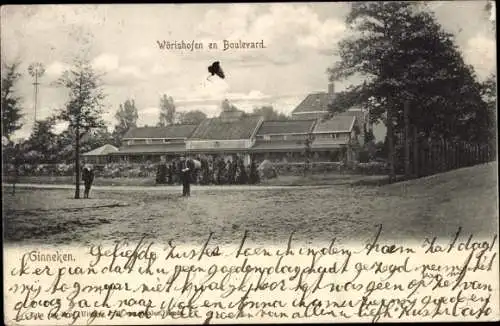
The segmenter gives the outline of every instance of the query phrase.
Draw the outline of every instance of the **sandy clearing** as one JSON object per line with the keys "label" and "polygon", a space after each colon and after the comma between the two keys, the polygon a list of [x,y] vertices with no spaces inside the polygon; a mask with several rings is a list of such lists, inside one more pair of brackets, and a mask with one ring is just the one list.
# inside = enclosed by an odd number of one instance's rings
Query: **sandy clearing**
{"label": "sandy clearing", "polygon": [[[252,192],[234,188],[227,191],[209,189],[195,193],[189,198],[180,197],[178,193],[155,191],[139,191],[132,193],[115,189],[95,189],[90,200],[76,200],[71,198],[73,192],[66,189],[19,189],[15,197],[5,191],[4,198],[5,240],[11,243],[87,244],[97,241],[112,241],[125,238],[138,239],[144,235],[159,242],[173,240],[179,243],[193,242],[201,244],[210,232],[215,232],[214,241],[225,243],[238,241],[246,230],[250,232],[250,240],[269,243],[284,242],[294,230],[296,239],[308,243],[330,240],[335,237],[340,241],[365,241],[373,236],[376,223],[384,224],[383,237],[408,241],[429,236],[451,235],[461,226],[465,232],[480,236],[498,229],[498,202],[496,172],[496,164],[486,164],[426,178],[380,187],[355,186],[344,185],[314,188],[307,187],[281,188],[270,188]],[[68,211],[65,207],[76,208]]]}

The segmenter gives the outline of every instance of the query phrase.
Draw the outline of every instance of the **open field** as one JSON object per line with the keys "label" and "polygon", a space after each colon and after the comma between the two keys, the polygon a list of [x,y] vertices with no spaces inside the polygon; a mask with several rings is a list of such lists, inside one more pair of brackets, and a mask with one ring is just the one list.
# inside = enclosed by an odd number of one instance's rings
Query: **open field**
{"label": "open field", "polygon": [[449,172],[420,179],[382,186],[357,186],[346,184],[315,188],[273,189],[263,189],[259,191],[231,190],[222,191],[214,190],[197,191],[200,187],[194,186],[191,198],[184,198],[171,191],[119,191],[111,189],[94,190],[91,199],[72,200],[73,190],[18,189],[14,196],[4,187],[4,220],[5,240],[11,244],[86,244],[97,241],[112,241],[125,238],[138,239],[144,235],[161,243],[172,239],[178,243],[194,242],[201,243],[212,230],[216,241],[226,243],[238,241],[246,230],[250,232],[248,240],[271,243],[285,241],[293,230],[295,239],[308,243],[335,238],[341,241],[352,240],[364,241],[374,235],[376,223],[384,224],[383,238],[411,240],[428,236],[452,235],[460,225],[467,234],[472,232],[477,236],[498,230],[497,163],[491,163]]}

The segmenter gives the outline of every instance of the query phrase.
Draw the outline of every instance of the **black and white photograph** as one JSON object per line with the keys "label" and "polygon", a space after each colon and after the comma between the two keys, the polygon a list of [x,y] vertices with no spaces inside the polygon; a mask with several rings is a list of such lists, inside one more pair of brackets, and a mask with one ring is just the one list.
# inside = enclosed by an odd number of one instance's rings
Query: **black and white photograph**
{"label": "black and white photograph", "polygon": [[[6,325],[499,320],[496,5],[494,1],[6,5],[1,8],[2,209],[4,261],[4,291],[7,293]],[[183,294],[191,273],[206,273],[226,284],[237,284],[230,292],[233,304],[189,300],[189,309],[152,301],[145,307],[135,301],[148,300],[148,293],[133,291],[134,305],[119,297],[131,297],[111,272],[115,259],[128,257],[124,268],[129,274],[137,272],[132,264],[147,263],[149,278],[160,283],[159,261],[182,257],[193,260],[193,256],[173,253],[176,246],[194,246],[200,264],[212,256],[218,267],[212,275],[211,269],[194,270],[177,265],[170,285],[179,282]],[[275,289],[265,289],[274,303],[257,302],[258,295],[238,290],[237,271],[224,277],[224,245],[238,248],[235,260],[245,256],[245,264],[277,268],[302,253],[310,284],[302,288],[285,275],[279,284],[291,299],[307,300],[298,289],[311,294],[311,304],[275,303],[285,295]],[[109,268],[98,277],[112,283],[107,293],[89,290],[85,295],[120,301],[113,312],[99,312],[93,302],[76,301],[86,289],[83,279],[72,297],[78,274],[52,270],[56,264],[84,264],[83,253],[94,259],[99,269],[109,247],[114,256]],[[409,285],[411,279],[431,293],[407,305],[403,300],[393,302],[388,285],[373,285],[380,277],[369,262],[372,256],[380,265],[398,260],[409,275],[398,274],[409,293],[407,301],[419,294]],[[349,280],[346,270],[353,271],[353,280],[343,284],[345,290],[359,275],[366,275],[358,289],[353,284],[351,308],[339,311],[337,304],[323,302],[328,296],[326,287],[340,273],[339,279]],[[365,252],[349,252],[343,270],[321,272],[319,265],[332,266],[336,246],[359,245]],[[276,267],[266,248],[282,247],[287,251]],[[117,254],[122,245],[138,243],[133,254]],[[161,246],[163,250],[148,261],[148,244]],[[256,284],[255,292],[263,281],[247,270],[245,278]],[[63,300],[49,313],[42,300]],[[326,244],[317,261],[311,248]],[[390,303],[370,301],[372,295],[391,299]],[[209,298],[221,295],[212,287]],[[143,308],[146,318],[135,313]]]}

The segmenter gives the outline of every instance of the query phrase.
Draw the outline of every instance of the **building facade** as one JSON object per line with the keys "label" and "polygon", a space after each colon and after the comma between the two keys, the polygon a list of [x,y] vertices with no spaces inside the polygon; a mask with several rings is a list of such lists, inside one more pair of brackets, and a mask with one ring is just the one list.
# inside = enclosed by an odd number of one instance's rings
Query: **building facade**
{"label": "building facade", "polygon": [[239,111],[225,112],[218,118],[209,118],[200,123],[189,139],[186,140],[186,152],[191,156],[208,156],[213,158],[222,157],[226,160],[236,157],[241,157],[246,165],[250,164],[250,153],[255,141],[255,136],[263,121],[262,117],[258,116],[244,116],[243,112]]}
{"label": "building facade", "polygon": [[161,156],[166,156],[167,160],[184,155],[202,158],[222,158],[227,161],[239,156],[248,165],[253,157],[257,162],[266,159],[285,162],[303,161],[307,150],[311,152],[314,161],[357,161],[359,149],[363,146],[364,132],[369,126],[368,114],[360,109],[338,110],[338,113],[330,114],[331,103],[335,96],[333,83],[329,83],[328,92],[318,92],[310,94],[292,111],[291,120],[275,121],[264,121],[262,117],[249,115],[229,107],[216,118],[209,118],[196,125],[172,125],[164,127],[142,127],[129,130],[123,138],[120,149],[110,155],[118,155],[121,161],[138,162],[158,162]]}
{"label": "building facade", "polygon": [[196,129],[198,125],[171,125],[164,127],[140,127],[129,130],[122,139],[122,145],[117,152],[112,154],[119,156],[120,160],[132,162],[159,161],[161,156],[166,156],[167,159],[171,159],[180,155],[184,155],[186,151],[186,141]]}

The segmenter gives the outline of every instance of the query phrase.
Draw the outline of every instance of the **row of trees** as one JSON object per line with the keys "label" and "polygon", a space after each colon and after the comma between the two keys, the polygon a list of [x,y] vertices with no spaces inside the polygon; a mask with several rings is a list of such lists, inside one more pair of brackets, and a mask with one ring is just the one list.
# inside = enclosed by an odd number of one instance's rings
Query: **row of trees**
{"label": "row of trees", "polygon": [[[159,120],[156,126],[161,127],[176,124],[198,124],[207,118],[206,114],[199,110],[195,110],[184,112],[177,112],[175,103],[172,97],[164,95],[160,98],[159,110],[160,108]],[[113,144],[120,146],[120,141],[129,129],[137,126],[138,114],[138,110],[133,100],[127,100],[121,105],[116,113],[115,117],[118,122],[114,129],[112,137]],[[266,120],[287,120],[288,118],[285,114],[277,112],[272,106],[254,107],[252,114],[257,115],[261,115]],[[221,111],[235,111],[239,109],[226,99],[221,102]],[[102,140],[108,141],[109,137],[103,137]]]}
{"label": "row of trees", "polygon": [[[69,162],[75,160],[75,146],[78,146],[78,153],[86,152],[106,144],[121,145],[121,140],[127,131],[131,128],[137,127],[138,109],[134,100],[127,100],[120,105],[115,115],[116,123],[114,130],[110,132],[102,119],[102,106],[104,95],[100,78],[93,70],[88,62],[80,60],[55,83],[69,90],[69,99],[64,107],[48,118],[37,121],[30,136],[15,148],[11,138],[14,133],[22,127],[22,99],[15,93],[15,87],[21,76],[18,62],[11,64],[3,63],[2,76],[2,135],[5,140],[5,153],[12,157],[18,157],[20,161],[35,163],[46,163]],[[164,126],[174,124],[197,124],[208,117],[201,111],[177,112],[173,98],[163,95],[160,100],[160,113],[158,126]],[[254,108],[253,113],[263,115],[265,119],[288,119],[285,115],[278,113],[270,105],[258,108]],[[66,122],[69,126],[60,133],[54,133],[55,125],[62,121]],[[225,99],[221,104],[221,110],[238,110]],[[13,149],[17,149],[17,154],[13,155]]]}
{"label": "row of trees", "polygon": [[472,66],[466,64],[451,34],[445,31],[428,8],[425,2],[398,2],[366,2],[352,3],[346,21],[351,31],[346,38],[340,41],[338,52],[340,59],[329,71],[331,80],[341,80],[356,76],[363,76],[366,82],[352,86],[338,95],[332,104],[331,111],[346,109],[354,105],[363,106],[369,110],[372,122],[383,122],[387,127],[389,158],[393,157],[394,135],[405,133],[405,126],[411,125],[419,137],[428,139],[437,138],[494,145],[496,134],[496,76],[492,75],[485,83],[479,82]]}

